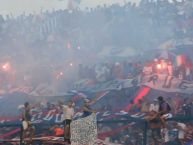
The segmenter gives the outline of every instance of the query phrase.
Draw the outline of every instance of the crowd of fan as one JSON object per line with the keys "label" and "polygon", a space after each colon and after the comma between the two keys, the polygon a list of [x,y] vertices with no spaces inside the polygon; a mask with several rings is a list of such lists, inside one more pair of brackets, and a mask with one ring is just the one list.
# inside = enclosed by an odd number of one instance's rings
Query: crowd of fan
{"label": "crowd of fan", "polygon": [[119,79],[127,79],[137,77],[142,71],[142,69],[143,67],[141,62],[132,62],[130,63],[126,61],[122,62],[110,63],[102,63],[97,65],[91,66],[86,66],[80,65],[79,68],[79,78],[84,79],[91,79],[95,80],[99,82],[102,82],[110,80]]}
{"label": "crowd of fan", "polygon": [[[111,133],[109,133],[110,137],[105,137],[107,142],[108,141],[121,144],[127,144],[127,143],[135,145],[141,145],[142,143],[143,129],[143,125],[141,125],[136,122],[131,122],[129,126],[124,129],[120,129],[122,130],[117,134],[115,134],[111,136]],[[164,100],[170,105],[171,109],[170,113],[173,115],[168,118],[172,117],[181,117],[179,118],[188,117],[193,117],[193,100],[190,96],[181,94],[171,94],[174,96],[167,97],[166,96]],[[149,95],[138,101],[137,105],[131,100],[129,105],[133,105],[129,111],[127,116],[123,115],[118,117],[122,120],[128,119],[126,118],[130,116],[137,118],[141,115],[144,116],[145,113],[146,115],[153,109],[152,106],[154,106],[154,107],[158,105],[157,99],[152,100],[153,96],[155,99],[155,94],[149,94]],[[180,144],[178,138],[179,140],[179,134],[178,132],[183,130],[181,129],[182,128],[172,125],[176,123],[171,122],[173,123],[168,122],[168,135],[163,137],[163,140],[169,144],[167,145],[177,143],[175,144]],[[108,105],[107,103],[105,108],[104,109],[102,105],[105,103],[102,101],[97,102],[97,105],[95,105],[95,109],[101,110],[98,112],[106,112],[106,111],[110,112],[114,110],[117,110],[116,107],[121,107],[116,105],[113,106],[114,103],[115,105],[117,101],[114,96],[106,96],[105,100],[109,99],[111,103]],[[99,135],[101,133],[107,132],[113,132],[113,131],[126,125],[126,124],[119,122],[121,123],[115,124],[98,124]],[[60,106],[61,102],[57,102],[59,103],[53,104],[48,103],[47,105],[42,108],[44,108],[48,111],[51,109],[57,109],[60,113],[61,109],[57,106]],[[191,121],[185,122],[187,121],[181,121],[180,120],[179,125],[183,124],[182,126],[192,132],[193,130]],[[119,105],[126,98],[128,97],[123,95],[125,93],[122,93],[121,100],[119,97]],[[150,132],[148,132],[148,143],[150,143],[152,138]],[[33,109],[36,113],[38,107],[41,112],[41,104],[40,104]],[[76,105],[76,110],[81,110],[81,106]],[[117,120],[116,116],[114,119]],[[79,105],[81,104],[77,102]],[[190,138],[189,141],[191,140]]]}
{"label": "crowd of fan", "polygon": [[[131,94],[128,99],[128,95],[125,91],[127,90],[119,90],[121,91],[114,92],[110,95],[105,96],[105,98],[97,102],[96,105],[90,107],[97,109],[102,115],[105,111],[109,113],[124,108],[123,104],[129,99],[132,101],[124,104],[132,106],[128,112],[128,115],[119,116],[119,119],[124,120],[131,116],[135,118],[139,118],[143,119],[144,115],[146,115],[153,109],[152,106],[157,106],[158,104],[157,99],[151,99],[156,97],[160,92],[155,91],[149,94],[140,100],[136,103],[132,100],[130,98],[135,94]],[[171,108],[169,118],[173,116],[179,118],[179,119],[193,117],[193,99],[191,95],[183,94],[170,93],[168,94],[164,93],[164,100],[168,103]],[[111,142],[123,144],[129,143],[135,145],[141,145],[142,143],[143,129],[143,125],[137,123],[131,122],[128,128],[123,129],[117,134],[112,135],[109,133],[110,137],[107,137],[106,140]],[[36,104],[32,110],[35,113],[40,113],[46,111],[46,112],[52,110],[57,110],[58,113],[63,113],[59,106],[64,103],[60,101],[58,102],[46,103],[44,102]],[[173,121],[172,124],[168,121],[168,132],[169,132],[168,136],[163,138],[168,144],[177,143],[179,138],[178,133],[181,129],[176,126],[173,126]],[[126,125],[127,124],[121,123],[116,124],[98,124],[99,134],[105,132],[111,132]],[[178,121],[179,125],[183,124],[182,127],[184,127],[190,131],[193,131],[192,125],[192,121]],[[82,102],[80,99],[76,104],[75,111],[81,111]],[[148,144],[152,138],[150,132],[148,132],[148,139],[149,137]],[[117,106],[117,102],[119,102],[119,106]],[[116,116],[114,119],[117,120]],[[61,127],[56,127],[59,128]]]}
{"label": "crowd of fan", "polygon": [[[172,122],[168,121],[167,123],[166,121],[167,127],[166,128],[162,128],[162,143],[166,144],[167,145],[172,145],[174,144],[179,145],[184,144],[181,142],[188,142],[191,144],[193,130],[192,121],[178,121]],[[165,99],[165,100],[169,105],[171,108],[170,115],[168,114],[167,118],[176,117],[182,119],[183,117],[187,118],[192,116],[193,118],[193,99],[189,96],[184,97],[178,94],[173,94],[172,99],[171,96]],[[143,126],[139,126],[141,125],[137,123],[133,123],[129,128],[122,131],[119,135],[113,136],[109,138],[112,141],[117,143],[138,145],[142,144],[142,139],[143,134],[139,132],[143,132]],[[133,105],[129,111],[130,116],[132,113],[132,117],[136,117],[142,115],[143,113],[148,114],[153,110],[158,108],[155,107],[158,105],[157,99],[152,100],[152,97],[147,96],[143,99],[138,101],[138,104],[134,104],[133,100],[129,103]],[[101,126],[99,124],[99,128],[103,130],[113,130],[111,129],[115,127],[113,125]],[[152,136],[150,130],[148,133],[148,143],[149,145],[152,140]],[[120,127],[124,126],[124,124],[119,122],[118,126]],[[124,120],[124,115],[123,118],[119,118]]]}
{"label": "crowd of fan", "polygon": [[[181,94],[177,94],[173,93],[174,94],[165,94],[164,100],[170,105],[171,109],[170,113],[171,113],[173,117],[188,117],[193,116],[193,101],[190,95]],[[143,129],[143,125],[137,123],[131,122],[127,128],[123,129],[117,134],[111,135],[111,133],[109,134],[110,136],[106,138],[106,141],[122,144],[141,145],[142,143]],[[105,98],[95,104],[97,105],[91,108],[96,109],[102,113],[107,111],[109,112],[117,110],[118,108],[122,110],[121,105],[129,99],[125,91],[121,90],[115,93],[115,92],[111,95],[105,96]],[[136,104],[132,100],[126,105],[132,105],[131,109],[128,111],[128,115],[119,116],[119,119],[126,119],[130,116],[137,118],[141,116],[143,120],[144,114],[148,114],[151,109],[152,105],[157,105],[157,100],[152,100],[153,96],[155,99],[155,91],[142,99]],[[41,112],[48,112],[51,110],[56,110],[55,112],[59,113],[63,113],[60,107],[63,102],[59,101],[60,102],[48,102],[44,101],[42,102],[32,106],[34,106],[31,111],[36,114],[41,114]],[[120,123],[116,124],[98,124],[99,133],[110,132],[128,125],[129,124]],[[178,131],[181,129],[174,127],[169,123],[169,135],[170,145],[178,140]],[[52,129],[62,129],[58,126],[54,126],[56,127],[51,128],[49,132],[44,132],[39,128],[37,129],[45,135],[55,134],[56,132]],[[192,126],[191,121],[186,122],[179,122],[184,124],[191,132],[192,130]],[[75,110],[80,112],[82,104],[80,99],[76,104]],[[149,137],[148,143],[151,142],[151,135],[148,131],[148,139]],[[119,102],[119,106],[117,106],[117,102]],[[156,94],[159,95],[158,91]],[[117,120],[116,116],[114,119]],[[110,104],[105,104],[108,102]],[[102,106],[105,105],[105,107]]]}
{"label": "crowd of fan", "polygon": [[[101,82],[117,78],[118,79],[132,78],[139,75],[142,72],[143,66],[141,62],[105,63],[101,63],[98,65],[92,66],[88,63],[95,63],[95,54],[102,50],[105,46],[112,45],[116,48],[126,46],[130,46],[139,49],[147,49],[155,48],[163,42],[172,39],[177,39],[177,40],[193,36],[192,26],[193,24],[193,17],[192,0],[185,0],[181,2],[174,1],[171,3],[166,0],[149,1],[142,0],[139,6],[128,3],[123,6],[116,5],[99,7],[92,9],[87,9],[86,11],[76,10],[60,10],[52,12],[44,12],[40,14],[32,14],[28,16],[24,14],[16,18],[9,16],[0,18],[0,32],[1,54],[2,61],[6,56],[10,59],[15,61],[15,67],[18,64],[24,64],[20,66],[25,66],[30,63],[34,63],[33,60],[37,61],[36,66],[40,62],[44,65],[50,64],[58,66],[58,64],[75,59],[80,63],[88,62],[84,65],[79,65],[78,79],[93,79]],[[178,115],[182,114],[188,116],[192,115],[192,110],[193,104],[191,99],[185,99],[179,96],[175,96],[175,100],[167,99],[172,109],[172,114]],[[127,134],[131,135],[123,138],[119,137],[117,142],[122,142],[122,140],[125,144],[127,139],[132,144],[138,145],[138,134],[141,130],[137,130],[131,133],[133,128],[121,133],[124,135]],[[134,114],[148,111],[151,102],[145,100],[141,100],[138,105],[134,105],[133,101],[129,102],[133,105],[129,113]],[[48,109],[51,105],[48,104]],[[56,106],[51,106],[51,108]]]}
{"label": "crowd of fan", "polygon": [[[52,65],[52,70],[75,59],[74,63],[87,65],[96,62],[97,58],[97,54],[107,46],[113,46],[115,49],[118,48],[127,46],[135,48],[138,50],[149,50],[153,48],[156,48],[165,41],[172,39],[177,39],[177,40],[188,37],[191,38],[192,34],[192,20],[193,16],[191,6],[192,8],[192,3],[190,0],[186,0],[181,2],[176,1],[170,2],[166,0],[160,0],[154,1],[142,0],[139,6],[129,3],[122,6],[116,4],[109,6],[106,5],[91,9],[86,9],[85,11],[77,9],[71,10],[59,10],[51,12],[46,11],[39,14],[32,14],[28,15],[24,14],[15,18],[9,14],[5,18],[1,16],[0,21],[1,62],[7,59],[12,62],[16,69],[21,71],[20,74],[24,74],[30,70],[25,66],[32,66],[31,71],[38,68]],[[90,66],[80,70],[81,76],[92,77],[93,75],[93,68]],[[102,71],[108,71],[112,69],[112,66],[108,64]],[[123,77],[128,70],[124,70],[124,75],[121,74],[117,77]],[[123,67],[117,64],[115,71],[121,67]],[[117,76],[116,73],[109,77]],[[107,65],[101,63],[102,66]],[[81,72],[82,70],[85,74]]]}

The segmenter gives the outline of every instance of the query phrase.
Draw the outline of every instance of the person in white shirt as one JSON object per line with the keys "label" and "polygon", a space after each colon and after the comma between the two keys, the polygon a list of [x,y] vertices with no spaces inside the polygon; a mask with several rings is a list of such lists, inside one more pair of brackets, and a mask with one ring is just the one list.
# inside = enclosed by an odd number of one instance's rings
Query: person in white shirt
{"label": "person in white shirt", "polygon": [[181,140],[183,140],[185,138],[186,126],[184,123],[177,123],[178,130],[179,130],[178,134],[178,138]]}
{"label": "person in white shirt", "polygon": [[175,122],[173,123],[175,128],[178,129],[178,138],[182,145],[184,144],[185,136],[185,135],[187,128],[185,124],[183,123],[179,123]]}
{"label": "person in white shirt", "polygon": [[65,140],[70,141],[70,125],[74,115],[74,103],[73,101],[69,101],[68,104],[69,105],[62,105],[63,110],[64,124],[64,136]]}

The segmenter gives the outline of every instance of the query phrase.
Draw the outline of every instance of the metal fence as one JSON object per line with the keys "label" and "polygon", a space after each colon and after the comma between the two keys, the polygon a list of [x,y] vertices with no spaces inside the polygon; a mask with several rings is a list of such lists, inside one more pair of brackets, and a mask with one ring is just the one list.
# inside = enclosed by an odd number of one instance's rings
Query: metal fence
{"label": "metal fence", "polygon": [[[124,118],[114,119],[102,121],[97,121],[98,127],[98,136],[101,140],[105,140],[106,144],[110,143],[126,145],[147,145],[151,144],[152,140],[151,136],[151,132],[149,128],[148,123],[146,120],[142,119],[138,119],[130,117],[126,117]],[[17,123],[13,124],[11,123],[0,123],[0,144],[5,145],[11,145],[11,142],[14,142],[14,144],[22,145],[22,136],[23,132],[21,123]],[[45,135],[49,135],[50,131],[50,128],[54,126],[55,125],[63,126],[63,124],[59,123],[58,124],[54,123],[42,123],[38,124],[34,124],[34,125],[36,129],[36,134],[39,138]],[[181,116],[173,118],[167,120],[168,124],[173,121],[178,122],[183,122],[184,124],[188,123],[193,122],[193,117],[179,117]],[[172,129],[168,129],[168,134],[169,138],[168,145],[170,144],[176,145],[174,144],[177,140],[177,132],[175,129],[171,128]],[[5,133],[11,130],[12,130],[16,132],[16,133],[13,132],[14,135]],[[35,145],[41,145],[42,143],[40,140],[35,142]],[[16,137],[19,139],[12,139]],[[7,138],[6,135],[10,137]],[[2,134],[4,134],[4,138],[3,136]],[[62,140],[59,141],[62,142]]]}

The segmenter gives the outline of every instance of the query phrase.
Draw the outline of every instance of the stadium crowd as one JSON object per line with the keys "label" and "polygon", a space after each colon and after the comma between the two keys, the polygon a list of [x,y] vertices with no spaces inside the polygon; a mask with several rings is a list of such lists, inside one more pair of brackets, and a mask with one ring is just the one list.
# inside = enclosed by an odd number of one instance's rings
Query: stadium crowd
{"label": "stadium crowd", "polygon": [[[193,30],[193,4],[191,0],[184,0],[180,1],[174,0],[171,2],[168,0],[142,0],[139,6],[129,3],[122,6],[116,4],[109,6],[106,5],[91,9],[88,8],[84,11],[78,9],[68,10],[59,10],[51,12],[46,11],[39,14],[34,14],[26,15],[25,13],[20,16],[16,17],[9,15],[0,17],[0,39],[1,47],[0,62],[9,61],[13,65],[16,83],[23,83],[33,87],[40,83],[50,83],[58,82],[58,91],[64,90],[64,85],[66,91],[72,88],[74,83],[83,79],[88,79],[93,80],[98,83],[116,79],[125,79],[134,78],[146,72],[145,67],[148,67],[150,62],[151,69],[150,74],[155,73],[153,63],[158,68],[159,60],[153,61],[150,52],[168,40],[175,39],[177,43],[182,43],[183,39],[187,38],[192,42]],[[193,116],[193,101],[191,95],[172,93],[174,94],[163,95],[171,108],[170,113],[174,116]],[[126,60],[114,61],[113,55],[108,62],[100,61],[98,54],[109,46],[113,46],[113,50],[116,54],[116,49],[127,46],[132,47],[139,51],[145,52],[149,55],[133,56],[136,61],[129,61],[127,57]],[[110,141],[127,145],[141,145],[142,130],[136,124],[124,130],[117,136],[109,138]],[[188,64],[183,64],[177,68],[168,63],[167,74],[186,80],[192,81],[192,65],[189,60]],[[135,105],[131,97],[129,102],[132,106],[128,113],[132,115],[148,113],[150,106],[157,102],[151,100],[156,94],[151,94],[150,96],[146,96]],[[49,103],[42,105],[41,103],[33,109],[35,112],[53,109],[59,109],[57,103]],[[103,125],[99,125],[99,130],[107,131],[112,130],[112,126]],[[113,106],[108,103],[108,107],[100,106],[96,106],[103,108],[102,112],[109,111],[117,105]],[[182,130],[178,124],[173,123],[173,134]],[[190,123],[183,123],[183,128],[189,128],[188,132],[192,132],[192,127]],[[124,93],[118,96],[127,99],[129,95]],[[4,79],[4,73],[1,73],[1,79]],[[191,59],[191,52],[188,54]],[[111,104],[116,104],[116,100]],[[124,124],[119,124],[120,127]],[[130,94],[131,96],[136,94]]]}
{"label": "stadium crowd", "polygon": [[[12,72],[16,77],[17,83],[24,83],[24,76],[29,79],[29,75],[34,82],[30,84],[34,86],[41,82],[56,81],[50,78],[58,79],[57,74],[69,79],[68,83],[78,79],[77,75],[73,70],[78,70],[79,63],[84,68],[79,71],[81,77],[87,74],[89,77],[93,75],[93,68],[91,64],[97,64],[104,65],[99,61],[98,54],[108,46],[112,46],[115,54],[118,48],[130,47],[141,52],[145,51],[149,54],[145,57],[136,56],[138,62],[141,62],[150,59],[152,54],[150,54],[151,50],[156,48],[166,41],[173,39],[175,39],[177,43],[181,43],[184,38],[188,38],[191,42],[192,30],[192,8],[191,10],[192,3],[190,0],[180,1],[174,1],[160,0],[154,1],[142,0],[139,6],[130,3],[126,3],[122,6],[116,4],[109,6],[106,5],[91,9],[87,8],[85,11],[77,9],[69,10],[62,10],[41,12],[40,14],[32,14],[28,15],[24,13],[20,16],[16,17],[9,15],[5,17],[1,16],[0,21],[1,60],[1,62],[10,61],[14,69]],[[127,68],[123,73],[127,75],[131,65],[135,67],[135,62],[129,61],[129,64],[123,63],[123,66],[116,65],[115,72],[126,65],[128,65]],[[114,59],[111,55],[110,62]],[[118,78],[122,77],[121,71]],[[108,70],[112,68],[112,66],[108,66]],[[115,73],[112,77],[116,77]],[[108,71],[107,69],[102,71]],[[135,70],[133,71],[135,75]]]}
{"label": "stadium crowd", "polygon": [[[128,145],[141,145],[143,140],[143,124],[133,121],[128,124],[123,123],[125,122],[121,122],[117,124],[105,123],[98,123],[98,132],[99,138],[104,139],[110,142]],[[160,126],[160,131],[162,128],[162,133],[160,136],[161,141],[158,139],[153,137],[149,129],[148,133],[148,143],[152,142],[154,139],[166,144],[167,145],[174,144],[181,145],[182,142],[191,142],[193,130],[192,125],[192,120],[188,121],[169,121],[165,122],[166,126]],[[169,97],[164,96],[164,102],[168,104],[169,108],[166,118],[168,119],[172,117],[176,117],[179,119],[193,117],[193,102],[192,98],[186,95],[182,96],[182,94],[169,94],[174,96]],[[112,118],[111,117],[111,121],[117,119],[124,120],[132,117],[136,119],[143,119],[153,112],[159,109],[159,99],[154,99],[156,94],[152,93],[140,100],[136,104],[131,100],[129,105],[133,105],[127,113],[127,115],[122,115]],[[117,108],[118,109],[124,101],[128,99],[128,96],[124,92],[120,93],[116,93],[123,96],[119,96],[119,106],[116,105],[117,100],[114,95],[110,96],[106,96],[102,101],[96,102],[96,105],[92,105],[91,108],[95,110],[96,109],[99,114],[98,118],[105,120],[105,115],[108,119],[108,113],[116,112]],[[64,104],[62,100],[57,102],[47,103],[44,102],[36,104],[32,109],[33,114],[38,114],[45,111],[56,110],[55,113],[64,113],[60,106]],[[61,132],[62,127],[56,125],[56,126],[50,128],[49,132],[44,132],[45,128],[42,129],[38,128],[37,134],[41,134],[43,136],[51,135],[62,136],[64,132]],[[82,112],[83,110],[82,106],[84,105],[81,99],[76,103],[75,110],[76,114]],[[147,123],[150,125],[150,122]]]}

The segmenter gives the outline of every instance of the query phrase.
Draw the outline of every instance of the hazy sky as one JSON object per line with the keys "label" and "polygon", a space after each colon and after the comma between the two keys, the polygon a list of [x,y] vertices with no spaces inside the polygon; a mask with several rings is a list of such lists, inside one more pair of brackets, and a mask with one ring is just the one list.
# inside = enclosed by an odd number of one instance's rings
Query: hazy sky
{"label": "hazy sky", "polygon": [[[25,11],[26,12],[34,12],[32,11],[40,12],[41,9],[45,10],[47,9],[52,10],[53,8],[56,9],[65,9],[67,5],[67,1],[69,0],[0,0],[0,13],[4,15],[6,14],[10,14],[11,13],[15,15],[18,15]],[[105,3],[109,4],[114,3],[122,3],[125,1],[139,2],[141,0],[82,0],[81,5],[81,7],[90,6],[88,7],[93,7],[97,5]]]}

